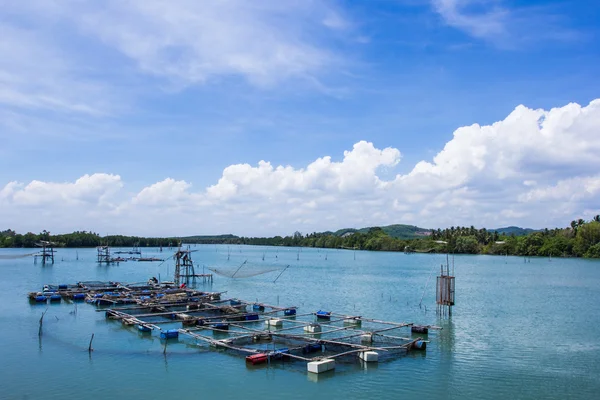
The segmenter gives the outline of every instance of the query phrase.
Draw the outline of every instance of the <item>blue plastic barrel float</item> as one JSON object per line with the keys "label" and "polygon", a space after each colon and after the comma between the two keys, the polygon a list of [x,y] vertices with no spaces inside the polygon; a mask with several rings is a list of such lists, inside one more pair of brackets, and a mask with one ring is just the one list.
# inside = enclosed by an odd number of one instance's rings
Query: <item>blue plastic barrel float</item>
{"label": "blue plastic barrel float", "polygon": [[161,339],[169,339],[178,338],[179,332],[177,329],[173,329],[171,330],[161,331],[160,336]]}
{"label": "blue plastic barrel float", "polygon": [[66,284],[59,284],[58,287],[59,290],[64,290],[68,289],[68,285]]}
{"label": "blue plastic barrel float", "polygon": [[84,300],[86,296],[85,293],[76,293],[72,295],[72,300]]}
{"label": "blue plastic barrel float", "polygon": [[215,323],[217,324],[213,324],[213,328],[219,330],[229,330],[229,324],[225,323]]}
{"label": "blue plastic barrel float", "polygon": [[322,348],[320,344],[316,343],[312,343],[307,345],[302,348],[302,353],[304,354],[316,352],[321,350]]}
{"label": "blue plastic barrel float", "polygon": [[331,316],[331,312],[329,312],[320,310],[316,312],[316,315],[318,319],[323,319],[330,320]]}
{"label": "blue plastic barrel float", "polygon": [[420,350],[425,350],[426,348],[427,343],[426,342],[422,340],[417,340],[419,341],[414,342],[414,348]]}
{"label": "blue plastic barrel float", "polygon": [[[138,330],[143,333],[146,333],[151,332],[151,328],[147,326],[143,325],[138,325]],[[161,334],[161,339],[162,337],[162,332]]]}
{"label": "blue plastic barrel float", "polygon": [[259,315],[255,313],[250,313],[252,314],[248,314],[245,316],[245,320],[248,321],[259,320]]}
{"label": "blue plastic barrel float", "polygon": [[62,300],[62,296],[58,294],[54,294],[50,296],[50,301],[53,302],[60,302]]}
{"label": "blue plastic barrel float", "polygon": [[39,295],[34,298],[35,302],[46,302],[47,298],[48,297],[41,295]]}
{"label": "blue plastic barrel float", "polygon": [[289,309],[285,309],[284,311],[284,315],[287,316],[295,316],[296,314],[296,309],[291,308]]}
{"label": "blue plastic barrel float", "polygon": [[282,349],[278,349],[271,353],[271,358],[279,359],[280,358],[289,358],[289,356],[290,352],[288,348],[280,348]]}
{"label": "blue plastic barrel float", "polygon": [[262,305],[258,304],[253,304],[253,310],[258,311],[264,311],[265,309],[266,308]]}
{"label": "blue plastic barrel float", "polygon": [[241,305],[241,301],[240,301],[236,299],[231,299],[230,301],[230,305],[233,306]]}

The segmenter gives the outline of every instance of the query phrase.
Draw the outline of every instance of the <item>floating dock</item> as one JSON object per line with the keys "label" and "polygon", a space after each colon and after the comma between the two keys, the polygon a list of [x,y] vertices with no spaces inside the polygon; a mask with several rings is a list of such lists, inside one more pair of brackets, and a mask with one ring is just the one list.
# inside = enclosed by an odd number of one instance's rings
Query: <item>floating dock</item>
{"label": "floating dock", "polygon": [[[315,374],[324,373],[335,368],[336,363],[348,363],[352,362],[373,363],[406,354],[410,351],[425,351],[428,341],[420,336],[414,337],[412,333],[427,334],[430,330],[441,329],[435,326],[427,326],[371,319],[358,315],[347,315],[321,310],[299,314],[296,307],[283,307],[233,298],[224,298],[225,292],[206,292],[165,284],[159,285],[151,281],[146,284],[125,284],[114,282],[82,282],[72,285],[46,285],[41,292],[33,292],[28,295],[32,302],[39,303],[54,301],[59,297],[67,301],[83,300],[99,307],[96,311],[104,312],[106,318],[131,326],[142,334],[159,336],[163,340],[187,338],[198,345],[227,350],[231,353],[245,356],[246,363],[254,365],[285,361],[306,362],[307,372]],[[181,323],[181,328],[173,329],[173,323]]]}

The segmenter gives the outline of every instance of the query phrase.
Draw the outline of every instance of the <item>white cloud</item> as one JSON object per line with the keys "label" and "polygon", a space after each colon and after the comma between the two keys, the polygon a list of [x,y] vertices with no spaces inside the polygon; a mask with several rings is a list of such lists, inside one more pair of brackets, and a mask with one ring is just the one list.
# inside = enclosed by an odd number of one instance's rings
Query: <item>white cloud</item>
{"label": "white cloud", "polygon": [[505,48],[513,48],[525,45],[538,44],[542,41],[567,42],[580,37],[576,32],[565,27],[562,15],[551,5],[535,5],[515,6],[504,0],[430,0],[434,9],[448,26],[461,30],[475,38],[484,40]]}
{"label": "white cloud", "polygon": [[526,202],[559,201],[572,202],[577,202],[584,199],[597,199],[600,194],[600,175],[588,177],[576,177],[559,181],[555,184],[532,190],[519,196],[519,201]]}
{"label": "white cloud", "polygon": [[317,75],[339,61],[338,57],[325,47],[330,29],[339,29],[347,24],[331,4],[315,1],[291,1],[283,3],[273,0],[250,2],[242,0],[208,0],[204,1],[182,0],[167,2],[156,0],[144,1],[64,2],[60,12],[61,17],[79,26],[82,31],[99,39],[107,45],[135,62],[142,71],[171,80],[180,85],[203,83],[213,78],[232,76],[242,76],[255,85],[270,85],[291,77],[300,78]]}
{"label": "white cloud", "polygon": [[344,151],[344,159],[340,162],[332,162],[329,156],[318,159],[303,169],[295,169],[290,166],[279,166],[274,168],[269,162],[260,161],[257,167],[253,167],[247,164],[232,165],[224,170],[223,175],[217,184],[208,188],[207,193],[211,198],[225,199],[237,196],[260,196],[264,197],[287,196],[321,195],[328,193],[347,193],[357,195],[363,193],[367,194],[380,188],[383,183],[376,174],[378,167],[394,167],[400,160],[400,153],[397,149],[387,148],[383,150],[376,149],[372,143],[362,141],[355,144],[352,151]]}
{"label": "white cloud", "polygon": [[115,116],[130,111],[136,98],[147,94],[148,88],[173,90],[196,84],[215,83],[229,78],[244,79],[254,86],[269,87],[291,79],[302,81],[303,85],[318,90],[336,92],[321,82],[321,78],[343,64],[341,55],[332,50],[332,40],[338,40],[338,31],[349,25],[333,4],[317,1],[289,1],[284,4],[275,0],[257,2],[241,0],[110,1],[76,0],[54,1],[37,0],[23,1],[6,0],[2,5],[0,27],[0,105],[26,113],[49,111],[63,116],[80,115],[99,117]]}
{"label": "white cloud", "polygon": [[75,205],[96,206],[106,205],[111,196],[123,187],[120,176],[100,173],[85,175],[73,182],[56,183],[52,182],[44,182],[35,180],[26,185],[18,182],[9,182],[0,192],[0,199],[5,205],[22,206],[67,207]]}
{"label": "white cloud", "polygon": [[[435,9],[442,17],[448,25],[464,30],[475,37],[486,38],[505,34],[505,26],[508,16],[508,11],[497,6],[474,12],[468,11],[468,7],[479,2],[472,0],[433,0],[433,4]],[[498,2],[490,2],[494,4]]]}
{"label": "white cloud", "polygon": [[167,205],[172,205],[186,200],[190,197],[188,190],[192,185],[184,181],[177,181],[171,178],[167,178],[150,186],[146,187],[135,196],[132,201],[135,204],[156,206]]}
{"label": "white cloud", "polygon": [[[169,178],[146,187],[132,195],[123,191],[120,176],[103,174],[87,175],[71,183],[49,183],[34,181],[28,184],[9,182],[0,191],[0,216],[16,230],[23,216],[42,210],[52,214],[58,226],[82,230],[81,223],[132,234],[163,235],[230,232],[245,235],[285,234],[298,230],[305,232],[396,223],[412,223],[427,227],[466,225],[493,227],[516,225],[535,227],[565,226],[570,220],[593,213],[600,201],[600,135],[600,99],[584,107],[574,104],[548,110],[534,110],[520,105],[503,120],[487,126],[472,125],[456,129],[453,137],[431,161],[421,161],[408,173],[385,179],[381,169],[392,169],[400,162],[400,151],[393,148],[379,149],[367,141],[358,142],[338,160],[331,156],[324,156],[303,167],[275,166],[264,160],[255,165],[237,164],[225,168],[218,182],[204,189],[193,190],[189,182]],[[43,220],[33,219],[37,230],[58,228],[46,226]],[[62,221],[61,216],[68,217],[69,225]]]}
{"label": "white cloud", "polygon": [[88,67],[84,64],[77,67],[78,61],[70,54],[59,48],[53,40],[41,32],[12,25],[0,18],[0,54],[4,55],[0,59],[0,105],[30,110],[49,110],[55,112],[85,114],[91,116],[107,115],[112,108],[109,94],[103,86],[90,79],[81,79],[82,69]]}

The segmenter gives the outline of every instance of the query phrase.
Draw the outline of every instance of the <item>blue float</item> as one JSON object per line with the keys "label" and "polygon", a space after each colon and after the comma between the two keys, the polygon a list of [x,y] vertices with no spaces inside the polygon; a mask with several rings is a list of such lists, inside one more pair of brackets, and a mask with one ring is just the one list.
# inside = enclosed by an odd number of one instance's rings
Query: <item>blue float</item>
{"label": "blue float", "polygon": [[329,312],[320,310],[316,312],[316,314],[317,318],[322,319],[324,319],[329,320],[331,317],[331,312]]}
{"label": "blue float", "polygon": [[178,338],[179,332],[178,330],[175,329],[171,330],[161,331],[160,336],[161,339],[169,339]]}
{"label": "blue float", "polygon": [[223,323],[216,323],[218,324],[214,324],[213,327],[214,329],[223,330],[229,330],[229,324]]}
{"label": "blue float", "polygon": [[86,296],[85,293],[76,293],[72,295],[72,299],[75,300],[84,300]]}
{"label": "blue float", "polygon": [[50,301],[52,302],[56,302],[56,301],[60,302],[62,298],[61,295],[55,294],[51,296],[50,297]]}
{"label": "blue float", "polygon": [[40,296],[36,296],[35,299],[36,302],[46,302],[47,298],[45,296],[39,295]]}
{"label": "blue float", "polygon": [[[138,325],[138,329],[139,331],[144,333],[151,332],[151,328],[147,326],[142,325]],[[161,334],[161,339],[162,337],[162,332]]]}
{"label": "blue float", "polygon": [[302,349],[302,353],[304,354],[316,352],[321,350],[322,348],[320,344],[314,343],[313,344],[309,344],[303,347]]}
{"label": "blue float", "polygon": [[258,314],[249,314],[245,316],[245,319],[246,321],[259,320],[259,318]]}
{"label": "blue float", "polygon": [[427,343],[426,342],[422,340],[417,340],[419,341],[414,342],[414,348],[420,350],[425,350],[426,348]]}
{"label": "blue float", "polygon": [[284,315],[287,316],[292,316],[296,315],[296,309],[287,309],[285,310],[284,311]]}

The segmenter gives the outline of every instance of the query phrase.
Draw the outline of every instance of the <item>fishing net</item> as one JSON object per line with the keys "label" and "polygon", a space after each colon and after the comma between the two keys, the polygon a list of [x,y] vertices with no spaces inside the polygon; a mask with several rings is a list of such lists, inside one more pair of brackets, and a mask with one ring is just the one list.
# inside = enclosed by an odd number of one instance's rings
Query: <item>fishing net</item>
{"label": "fishing net", "polygon": [[30,254],[26,254],[8,255],[0,255],[0,259],[16,259],[29,257],[35,255],[39,253],[28,253]]}
{"label": "fishing net", "polygon": [[215,267],[207,269],[218,275],[225,277],[237,279],[238,278],[247,278],[264,274],[271,272],[280,270],[282,268],[265,268],[259,269],[251,267],[244,266],[244,268],[232,267],[234,268],[217,268]]}

